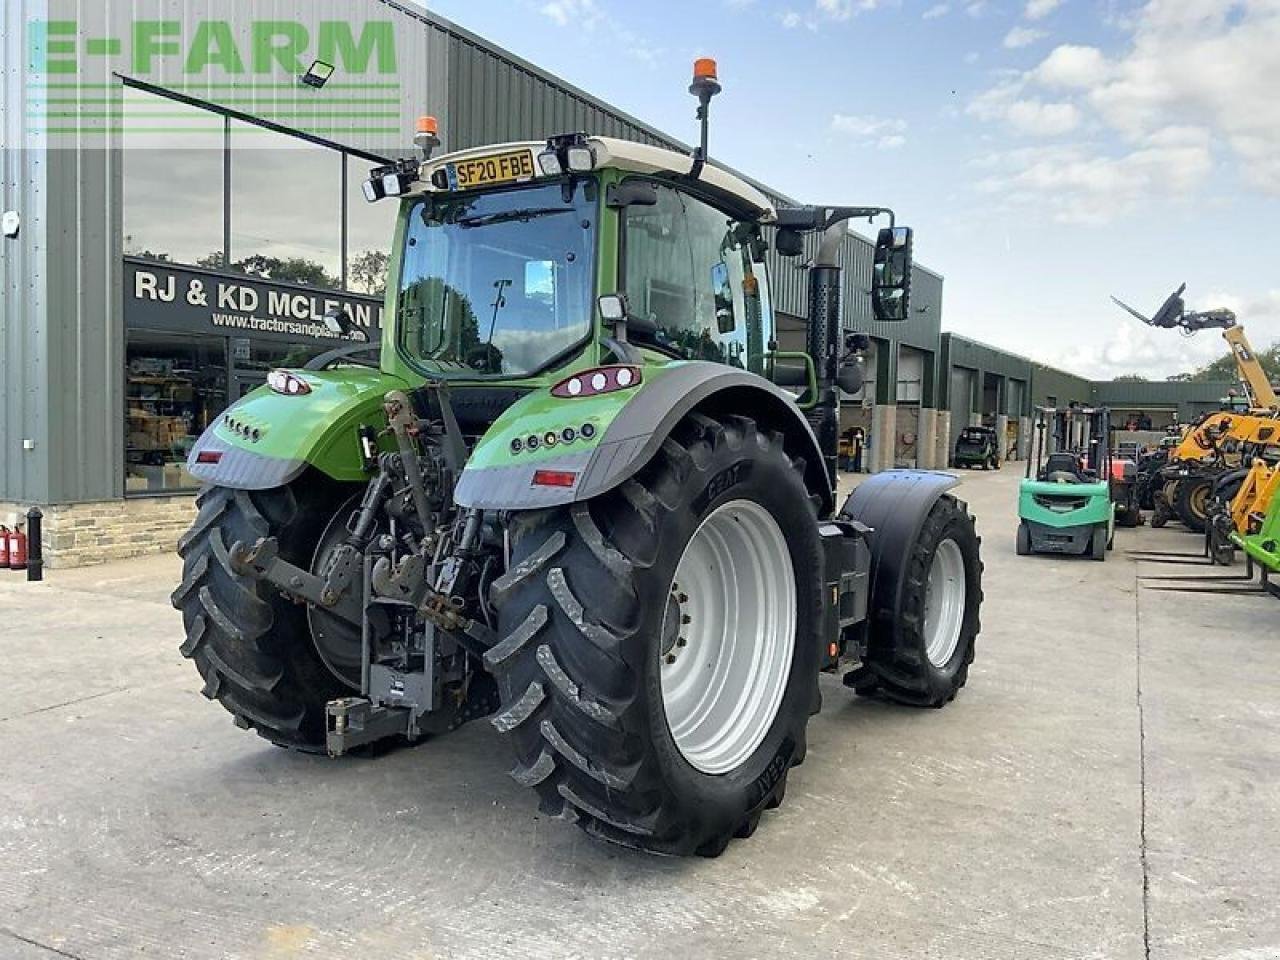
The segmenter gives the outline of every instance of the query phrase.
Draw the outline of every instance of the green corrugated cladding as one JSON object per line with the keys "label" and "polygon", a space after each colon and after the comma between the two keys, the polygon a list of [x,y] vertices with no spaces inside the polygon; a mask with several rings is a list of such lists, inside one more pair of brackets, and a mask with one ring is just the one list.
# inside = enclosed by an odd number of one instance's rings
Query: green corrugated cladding
{"label": "green corrugated cladding", "polygon": [[1000,409],[995,412],[1013,416],[1028,416],[1027,403],[1022,404],[1023,409],[1015,409],[1017,393],[1026,398],[1027,388],[1011,388],[1012,383],[1029,384],[1032,373],[1032,360],[954,333],[946,332],[941,334],[939,349],[938,409],[951,409],[954,417],[967,414],[971,401],[951,395],[952,378],[949,373],[953,367],[976,371],[975,386],[980,402],[985,376],[989,374],[1002,378]]}
{"label": "green corrugated cladding", "polygon": [[1240,388],[1236,382],[1195,382],[1161,381],[1131,382],[1127,381],[1098,381],[1093,384],[1095,404],[1104,405],[1116,410],[1131,409],[1177,409],[1179,418],[1183,423],[1203,413],[1218,409],[1221,400],[1233,389],[1239,392]]}
{"label": "green corrugated cladding", "polygon": [[1083,377],[1046,365],[1032,362],[1030,404],[1036,406],[1048,405],[1052,401],[1056,406],[1063,407],[1075,402],[1085,406],[1093,401],[1092,383]]}

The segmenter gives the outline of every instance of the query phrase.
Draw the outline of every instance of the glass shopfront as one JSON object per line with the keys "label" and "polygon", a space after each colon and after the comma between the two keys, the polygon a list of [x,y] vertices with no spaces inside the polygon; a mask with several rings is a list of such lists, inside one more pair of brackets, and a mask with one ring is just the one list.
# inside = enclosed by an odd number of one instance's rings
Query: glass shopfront
{"label": "glass shopfront", "polygon": [[[264,383],[271,368],[299,366],[333,348],[379,341],[387,262],[396,212],[395,203],[366,204],[359,186],[374,165],[371,159],[130,86],[125,90],[125,110],[155,111],[157,101],[191,136],[160,143],[128,132],[136,125],[123,123],[123,218],[125,353],[125,494],[142,495],[193,491],[197,485],[184,467],[197,436],[230,404]],[[324,312],[335,304],[347,308],[359,331],[346,339],[333,335],[322,323]]]}

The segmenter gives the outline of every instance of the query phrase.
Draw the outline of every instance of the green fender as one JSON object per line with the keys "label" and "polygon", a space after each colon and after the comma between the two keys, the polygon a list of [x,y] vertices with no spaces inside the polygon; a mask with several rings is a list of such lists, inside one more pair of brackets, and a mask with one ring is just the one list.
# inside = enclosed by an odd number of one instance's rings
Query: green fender
{"label": "green fender", "polygon": [[266,489],[287,484],[311,466],[338,481],[366,481],[356,429],[365,423],[380,428],[387,422],[380,406],[388,390],[408,388],[404,381],[372,369],[360,367],[343,367],[322,371],[289,370],[311,388],[307,395],[283,395],[261,386],[228,408],[199,438],[189,456],[187,470],[203,483],[238,489]]}
{"label": "green fender", "polygon": [[592,396],[555,398],[548,389],[536,390],[504,411],[474,449],[455,492],[455,501],[463,506],[487,509],[536,509],[593,499],[624,482],[649,461],[681,418],[696,408],[709,413],[753,416],[763,429],[784,431],[791,454],[804,458],[809,488],[821,498],[823,517],[833,509],[833,497],[816,437],[791,396],[758,375],[721,364],[696,361],[643,365],[638,386]]}

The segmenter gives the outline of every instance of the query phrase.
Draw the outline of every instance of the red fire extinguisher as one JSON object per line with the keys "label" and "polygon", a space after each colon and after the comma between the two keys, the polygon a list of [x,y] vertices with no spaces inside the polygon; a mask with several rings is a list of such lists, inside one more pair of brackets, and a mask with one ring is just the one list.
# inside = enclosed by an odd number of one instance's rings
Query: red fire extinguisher
{"label": "red fire extinguisher", "polygon": [[9,532],[7,527],[0,525],[0,569],[7,569],[9,558]]}
{"label": "red fire extinguisher", "polygon": [[9,570],[25,570],[27,566],[27,554],[28,544],[26,534],[17,526],[8,534],[9,552]]}

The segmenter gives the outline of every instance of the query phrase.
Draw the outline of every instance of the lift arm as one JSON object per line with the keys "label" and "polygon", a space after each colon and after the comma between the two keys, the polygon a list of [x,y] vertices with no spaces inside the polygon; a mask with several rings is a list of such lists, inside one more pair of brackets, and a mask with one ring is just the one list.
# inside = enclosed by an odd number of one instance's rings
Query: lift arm
{"label": "lift arm", "polygon": [[1273,389],[1265,372],[1253,351],[1242,326],[1232,326],[1223,330],[1223,338],[1229,345],[1234,356],[1239,376],[1249,395],[1251,406],[1256,409],[1280,409],[1280,400]]}

